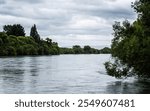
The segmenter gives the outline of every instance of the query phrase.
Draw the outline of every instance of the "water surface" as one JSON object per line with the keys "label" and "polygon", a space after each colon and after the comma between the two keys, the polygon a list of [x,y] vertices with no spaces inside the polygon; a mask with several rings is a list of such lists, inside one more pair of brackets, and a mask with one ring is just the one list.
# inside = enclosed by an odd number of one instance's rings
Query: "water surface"
{"label": "water surface", "polygon": [[63,94],[68,93],[72,94],[85,93],[89,93],[93,94],[94,93],[98,94],[103,93],[111,94],[120,93],[150,93],[150,88],[149,90],[150,83],[147,79],[147,81],[143,80],[138,80],[133,78],[129,78],[125,80],[119,80],[107,75],[103,64],[110,59],[110,55],[108,54],[100,54],[96,55],[93,54],[89,55],[69,55],[47,56],[40,56],[32,57],[28,56],[18,57],[12,57],[0,58],[0,93],[16,93],[18,94],[23,93],[27,93],[29,94],[34,93],[47,94],[45,93],[52,94],[59,93]]}

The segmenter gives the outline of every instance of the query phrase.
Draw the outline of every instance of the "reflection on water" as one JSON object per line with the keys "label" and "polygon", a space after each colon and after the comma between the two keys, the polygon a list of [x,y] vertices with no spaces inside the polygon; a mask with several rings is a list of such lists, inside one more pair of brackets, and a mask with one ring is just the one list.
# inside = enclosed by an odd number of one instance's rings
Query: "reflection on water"
{"label": "reflection on water", "polygon": [[6,68],[8,69],[4,69],[0,70],[1,73],[4,74],[23,74],[24,72],[24,70],[18,69],[14,69]]}
{"label": "reflection on water", "polygon": [[103,64],[106,61],[110,58],[110,55],[62,55],[58,56],[48,56],[26,57],[16,57],[4,58],[0,58],[0,93],[99,93],[109,93],[113,94],[118,93],[125,93],[129,94],[134,93],[150,93],[150,89],[149,88],[150,84],[150,80],[140,80],[132,78],[131,78],[124,80],[119,80],[114,78],[107,75]]}
{"label": "reflection on water", "polygon": [[149,85],[150,87],[150,81],[148,80],[135,80],[132,82],[126,82],[118,81],[110,83],[107,87],[107,92],[113,94],[117,94],[121,93],[122,95],[122,93],[127,94],[136,94],[134,93],[139,94],[149,94],[150,92]]}

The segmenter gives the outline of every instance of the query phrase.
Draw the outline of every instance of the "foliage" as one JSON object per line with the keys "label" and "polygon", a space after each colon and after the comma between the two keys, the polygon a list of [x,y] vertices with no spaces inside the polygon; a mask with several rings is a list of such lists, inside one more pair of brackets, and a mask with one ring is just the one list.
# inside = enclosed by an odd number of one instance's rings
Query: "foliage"
{"label": "foliage", "polygon": [[60,48],[60,53],[63,54],[110,54],[111,53],[111,49],[107,47],[103,47],[105,48],[98,50],[100,49],[91,48],[91,47],[87,45],[82,48],[80,47],[82,46],[76,45],[71,48]]}
{"label": "foliage", "polygon": [[[115,76],[115,77],[119,78],[127,76],[130,74],[134,75],[135,74],[139,76],[140,77],[150,77],[150,32],[150,20],[149,22],[150,16],[150,1],[146,0],[138,0],[140,1],[136,1],[132,6],[136,11],[138,13],[138,17],[136,21],[131,24],[126,20],[121,24],[119,22],[115,22],[115,23],[113,26],[114,34],[114,38],[112,41],[111,49],[112,55],[112,56],[115,60],[114,63],[109,62],[105,63],[105,67],[109,75]],[[125,70],[124,68],[121,68],[125,66]],[[119,62],[119,67],[118,65]]]}
{"label": "foliage", "polygon": [[88,54],[92,53],[92,50],[90,46],[84,46],[83,51],[84,49],[84,53]]}
{"label": "foliage", "polygon": [[63,54],[74,54],[74,50],[71,48],[60,48],[60,53]]}
{"label": "foliage", "polygon": [[76,45],[72,47],[73,49],[75,54],[82,54],[83,53],[83,49],[80,47],[82,46]]}
{"label": "foliage", "polygon": [[[35,24],[31,27],[30,36],[25,36],[25,34],[22,34],[21,36],[20,32],[24,32],[24,28],[20,25],[19,24],[17,24],[12,25],[6,25],[2,28],[4,28],[4,32],[0,32],[0,56],[9,56],[26,55],[49,55],[66,54],[95,54],[106,53],[110,53],[110,48],[106,47],[100,50],[93,48],[87,45],[82,48],[78,45],[75,45],[71,48],[59,48],[57,43],[52,41],[52,39],[48,38],[44,39],[46,40],[41,39],[39,33],[38,35],[37,29]],[[12,30],[13,31],[16,30],[13,34]],[[18,27],[20,28],[15,28]]]}
{"label": "foliage", "polygon": [[15,24],[13,25],[5,25],[3,26],[4,32],[8,35],[21,36],[25,36],[25,32],[23,26],[22,26],[19,24]]}
{"label": "foliage", "polygon": [[34,39],[38,44],[40,41],[40,36],[37,31],[36,25],[35,24],[31,27],[30,36],[34,38]]}
{"label": "foliage", "polygon": [[105,47],[99,51],[101,52],[99,53],[106,54],[110,54],[111,53],[111,49],[107,47]]}
{"label": "foliage", "polygon": [[32,37],[17,36],[11,35],[7,35],[6,33],[2,32],[0,32],[0,56],[8,56],[25,55],[54,55],[59,54],[59,49],[58,44],[49,39],[47,39],[51,41],[44,40],[40,40],[40,43],[35,42],[34,38]]}

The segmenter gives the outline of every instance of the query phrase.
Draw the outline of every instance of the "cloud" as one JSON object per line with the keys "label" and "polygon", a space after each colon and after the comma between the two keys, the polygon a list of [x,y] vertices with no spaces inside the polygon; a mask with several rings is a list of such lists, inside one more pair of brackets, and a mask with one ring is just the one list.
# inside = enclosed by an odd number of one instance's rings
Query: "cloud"
{"label": "cloud", "polygon": [[40,3],[43,1],[41,0],[11,0],[13,1],[19,3],[17,2],[24,3],[35,4]]}
{"label": "cloud", "polygon": [[5,0],[0,0],[0,5],[5,4]]}
{"label": "cloud", "polygon": [[86,15],[90,15],[95,16],[102,17],[106,19],[110,19],[125,18],[130,18],[134,17],[133,10],[131,8],[131,0],[127,0],[122,2],[122,0],[112,0],[114,1],[110,0],[82,0],[82,2],[79,1],[81,0],[75,0],[76,2],[74,3],[79,4],[75,6],[77,7],[74,7],[76,11]]}
{"label": "cloud", "polygon": [[[107,36],[97,35],[75,35],[69,34],[71,35],[64,36],[60,35],[50,36],[54,41],[58,41],[59,42],[59,46],[62,47],[73,47],[71,46],[76,45],[78,44],[82,47],[86,45],[89,45],[93,47],[93,48],[97,48],[100,49],[107,46],[108,47],[110,46],[111,42],[111,37],[109,36],[105,37]],[[63,40],[62,38],[63,36]]]}
{"label": "cloud", "polygon": [[[2,26],[6,24],[15,24],[17,23],[22,24],[25,28],[27,34],[29,34],[31,26],[36,23],[39,33],[43,38],[48,36],[53,35],[53,39],[60,43],[62,45],[67,46],[67,44],[71,44],[78,43],[82,44],[82,42],[91,44],[95,45],[95,44],[99,45],[98,42],[100,43],[101,39],[106,45],[110,44],[112,31],[112,24],[116,21],[121,21],[125,19],[130,19],[128,20],[132,21],[136,18],[135,14],[131,8],[131,4],[132,0],[77,0],[0,0],[0,30],[2,30]],[[104,42],[103,39],[107,40]],[[109,43],[107,42],[106,41],[108,41],[109,38]],[[90,37],[90,40],[87,38]],[[98,40],[94,39],[97,38]],[[79,41],[81,42],[76,42]]]}

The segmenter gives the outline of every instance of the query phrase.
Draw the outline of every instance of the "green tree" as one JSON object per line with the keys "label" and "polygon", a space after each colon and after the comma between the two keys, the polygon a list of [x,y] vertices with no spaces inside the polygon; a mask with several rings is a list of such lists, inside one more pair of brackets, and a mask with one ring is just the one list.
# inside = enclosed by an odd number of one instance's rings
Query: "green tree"
{"label": "green tree", "polygon": [[7,52],[7,56],[13,56],[17,55],[15,47],[11,46],[8,46],[6,50],[7,50],[8,54]]}
{"label": "green tree", "polygon": [[87,45],[86,47],[85,45],[83,49],[85,54],[89,54],[92,53],[91,47]]}
{"label": "green tree", "polygon": [[113,58],[115,59],[114,63],[110,62],[105,63],[105,66],[107,71],[109,75],[114,76],[120,78],[125,76],[125,77],[137,74],[140,77],[150,77],[150,20],[149,22],[150,16],[150,1],[146,0],[138,0],[140,1],[136,1],[132,6],[138,14],[138,17],[136,21],[132,24],[131,24],[126,20],[121,24],[118,22],[116,22],[113,26],[114,34],[114,38],[112,41],[111,49]]}
{"label": "green tree", "polygon": [[77,54],[82,54],[83,53],[83,49],[80,47],[82,46],[76,45],[74,46],[73,47],[74,53]]}
{"label": "green tree", "polygon": [[46,40],[47,44],[51,46],[52,44],[52,39],[48,38],[46,38]]}
{"label": "green tree", "polygon": [[60,48],[60,53],[63,54],[74,54],[74,50],[71,48]]}
{"label": "green tree", "polygon": [[99,51],[101,52],[99,53],[106,54],[110,54],[111,53],[111,49],[107,47],[105,47]]}
{"label": "green tree", "polygon": [[138,15],[138,19],[140,19],[142,24],[141,25],[143,29],[144,34],[149,36],[150,34],[150,29],[149,31],[150,25],[150,19],[149,21],[150,17],[150,12],[149,14],[150,10],[150,1],[148,0],[138,0],[133,3],[132,4],[133,9],[134,8]]}
{"label": "green tree", "polygon": [[[56,54],[55,55],[60,53],[59,47],[57,42],[52,42],[52,40],[48,38],[46,40],[42,40],[41,38],[41,41],[38,33],[37,32],[35,24],[32,28],[31,35],[33,34],[33,37],[29,36],[30,37],[26,36],[27,37],[22,36],[18,36],[18,34],[14,35],[11,34],[9,35],[8,36],[6,32],[0,32],[0,56],[7,56],[24,55],[52,55]],[[12,27],[10,26],[6,27],[9,28]]]}
{"label": "green tree", "polygon": [[8,35],[22,36],[25,36],[25,32],[24,27],[19,24],[16,24],[12,25],[4,25],[3,28],[4,32]]}
{"label": "green tree", "polygon": [[35,24],[31,27],[30,36],[34,38],[34,39],[38,44],[40,41],[40,35],[39,35]]}

